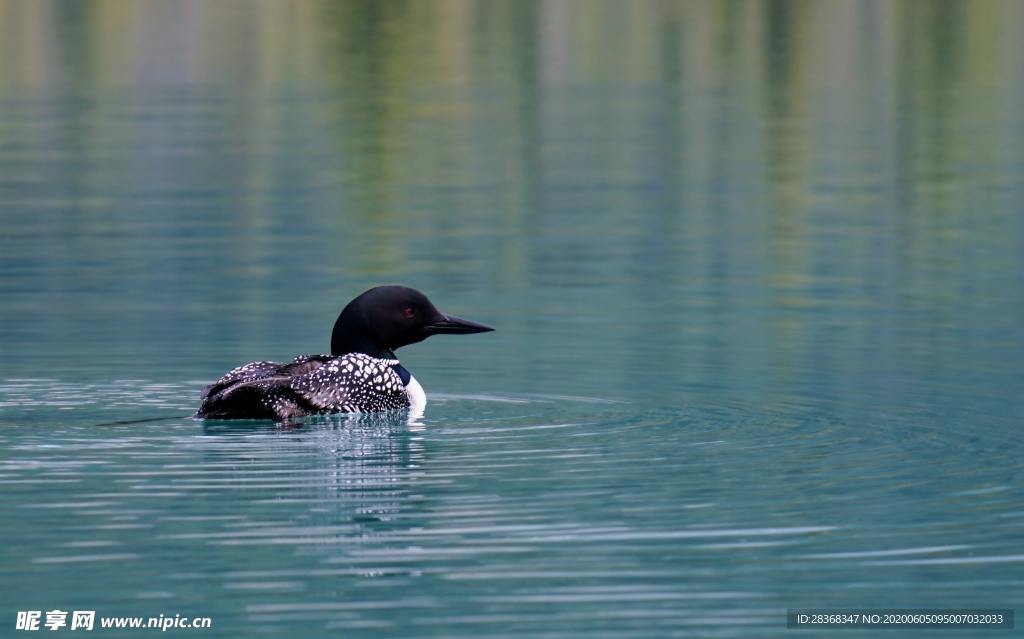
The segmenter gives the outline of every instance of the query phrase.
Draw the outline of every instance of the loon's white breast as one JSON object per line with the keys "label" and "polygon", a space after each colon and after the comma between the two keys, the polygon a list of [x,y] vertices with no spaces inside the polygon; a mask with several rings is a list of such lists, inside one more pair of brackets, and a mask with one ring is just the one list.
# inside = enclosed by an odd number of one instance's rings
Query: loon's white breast
{"label": "loon's white breast", "polygon": [[427,401],[425,393],[421,385],[414,377],[410,375],[409,383],[407,384],[406,389],[410,404],[410,410],[414,412],[422,412],[426,405]]}

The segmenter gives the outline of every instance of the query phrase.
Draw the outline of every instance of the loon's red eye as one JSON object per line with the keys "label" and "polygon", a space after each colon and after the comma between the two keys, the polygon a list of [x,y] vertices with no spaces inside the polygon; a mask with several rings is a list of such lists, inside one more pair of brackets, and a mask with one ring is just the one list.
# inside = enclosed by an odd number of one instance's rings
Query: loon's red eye
{"label": "loon's red eye", "polygon": [[411,307],[406,307],[403,312],[406,318],[411,318],[415,317],[416,313],[415,309]]}

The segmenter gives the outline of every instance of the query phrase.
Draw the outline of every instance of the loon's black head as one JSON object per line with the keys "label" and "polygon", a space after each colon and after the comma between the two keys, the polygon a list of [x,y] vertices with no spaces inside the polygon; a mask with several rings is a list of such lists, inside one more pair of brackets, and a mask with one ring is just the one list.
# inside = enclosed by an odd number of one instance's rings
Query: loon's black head
{"label": "loon's black head", "polygon": [[337,356],[352,352],[360,352],[376,357],[393,357],[393,351],[400,347],[422,341],[431,335],[442,334],[464,334],[485,332],[495,330],[485,325],[441,313],[424,294],[414,289],[402,286],[380,286],[368,290],[351,301],[342,311],[335,323],[332,334],[331,347],[332,355]]}

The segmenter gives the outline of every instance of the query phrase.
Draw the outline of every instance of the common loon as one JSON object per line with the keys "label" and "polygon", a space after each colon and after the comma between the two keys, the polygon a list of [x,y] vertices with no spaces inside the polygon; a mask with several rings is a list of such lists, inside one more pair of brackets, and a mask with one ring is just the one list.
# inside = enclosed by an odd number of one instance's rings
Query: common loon
{"label": "common loon", "polygon": [[480,333],[495,330],[487,326],[441,313],[422,292],[403,286],[380,286],[369,290],[355,298],[342,310],[333,327],[330,355],[301,355],[288,364],[266,361],[249,363],[232,370],[203,390],[202,404],[194,417],[210,419],[274,419],[280,421],[303,415],[345,412],[373,412],[409,407],[420,411],[427,401],[422,387],[400,363],[393,351],[401,347],[422,341],[431,335]]}

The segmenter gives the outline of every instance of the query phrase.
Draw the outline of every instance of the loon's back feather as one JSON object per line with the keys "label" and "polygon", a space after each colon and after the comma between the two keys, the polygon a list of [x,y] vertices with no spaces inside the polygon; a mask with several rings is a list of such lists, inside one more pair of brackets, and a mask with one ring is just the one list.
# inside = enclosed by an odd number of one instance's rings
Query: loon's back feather
{"label": "loon's back feather", "polygon": [[204,400],[221,392],[229,387],[241,382],[246,382],[273,376],[275,372],[283,365],[278,362],[264,361],[250,363],[234,368],[219,379],[203,389],[201,398]]}
{"label": "loon's back feather", "polygon": [[410,403],[402,377],[391,367],[399,365],[397,361],[372,357],[361,353],[349,353],[339,357],[324,355],[303,355],[286,364],[264,361],[251,363],[235,368],[203,391],[203,404],[196,417],[228,419],[252,419],[271,418],[281,420],[296,416],[337,412],[369,412],[407,407]]}

